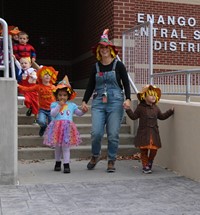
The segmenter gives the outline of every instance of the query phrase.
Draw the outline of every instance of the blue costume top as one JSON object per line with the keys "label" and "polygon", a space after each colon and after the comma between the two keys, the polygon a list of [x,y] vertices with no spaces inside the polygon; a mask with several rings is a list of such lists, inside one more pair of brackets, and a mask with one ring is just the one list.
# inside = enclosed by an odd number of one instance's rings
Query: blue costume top
{"label": "blue costume top", "polygon": [[74,122],[73,121],[73,115],[75,114],[79,116],[83,115],[84,113],[80,110],[79,110],[77,105],[75,103],[68,101],[62,106],[61,107],[57,101],[51,104],[51,112],[52,120],[48,126],[45,132],[44,136],[44,140],[43,144],[50,146],[55,146],[57,145],[62,146],[79,145],[82,141],[80,137],[80,135]]}

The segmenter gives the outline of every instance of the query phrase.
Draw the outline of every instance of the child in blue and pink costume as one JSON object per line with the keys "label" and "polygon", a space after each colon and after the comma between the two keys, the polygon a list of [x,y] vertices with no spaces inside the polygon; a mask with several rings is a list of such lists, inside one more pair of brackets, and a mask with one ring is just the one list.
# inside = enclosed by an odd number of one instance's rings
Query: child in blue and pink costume
{"label": "child in blue and pink costume", "polygon": [[70,147],[79,145],[82,141],[78,130],[73,120],[73,114],[78,116],[82,116],[87,110],[84,111],[80,110],[76,104],[70,101],[76,97],[76,93],[71,87],[68,80],[67,75],[61,82],[55,87],[54,94],[57,101],[51,104],[51,112],[52,120],[48,126],[44,134],[44,140],[43,144],[51,147],[55,147],[55,158],[56,162],[55,164],[54,171],[61,171],[61,158],[63,157],[64,162],[63,167],[64,165],[64,173],[70,173],[70,165],[69,167],[70,159]]}

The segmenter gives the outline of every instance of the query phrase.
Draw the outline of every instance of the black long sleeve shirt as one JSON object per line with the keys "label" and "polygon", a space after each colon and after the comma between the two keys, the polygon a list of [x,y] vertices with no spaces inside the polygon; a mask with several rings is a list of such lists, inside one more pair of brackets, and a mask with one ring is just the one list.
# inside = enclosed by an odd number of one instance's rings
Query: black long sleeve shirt
{"label": "black long sleeve shirt", "polygon": [[[116,78],[119,85],[122,90],[124,90],[126,99],[130,99],[130,86],[128,76],[126,69],[124,65],[121,61],[117,61],[116,68],[115,67]],[[88,102],[90,98],[94,91],[96,83],[96,73],[97,73],[96,69],[96,65],[93,65],[91,75],[90,75],[88,84],[82,101]],[[100,62],[98,62],[99,68],[100,68],[100,72],[107,72],[112,70],[114,61],[112,63],[108,65],[104,65]]]}

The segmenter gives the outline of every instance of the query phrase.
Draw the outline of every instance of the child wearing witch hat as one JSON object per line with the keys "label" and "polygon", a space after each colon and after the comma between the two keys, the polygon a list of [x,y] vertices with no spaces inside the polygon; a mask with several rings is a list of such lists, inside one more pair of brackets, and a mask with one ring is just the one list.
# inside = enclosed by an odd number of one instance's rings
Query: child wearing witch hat
{"label": "child wearing witch hat", "polygon": [[172,108],[163,113],[156,104],[160,100],[161,94],[161,90],[155,86],[150,85],[146,85],[142,90],[142,91],[137,94],[138,99],[140,102],[134,112],[128,107],[124,107],[128,116],[133,120],[139,119],[139,125],[135,141],[135,146],[139,148],[140,150],[143,169],[143,173],[148,174],[152,172],[152,165],[158,149],[161,148],[161,142],[158,127],[157,119],[164,120],[170,117],[174,112],[174,108]]}
{"label": "child wearing witch hat", "polygon": [[53,90],[56,101],[52,103],[50,108],[51,110],[52,121],[48,126],[44,134],[44,144],[51,147],[55,147],[55,159],[56,163],[55,164],[54,171],[61,171],[61,159],[63,156],[63,164],[64,168],[63,173],[70,173],[70,147],[79,145],[82,141],[81,140],[80,135],[74,122],[73,121],[73,114],[78,116],[82,116],[86,112],[79,109],[77,105],[73,102],[70,101],[76,97],[76,92],[72,88],[69,83],[67,76],[56,86],[57,87]]}

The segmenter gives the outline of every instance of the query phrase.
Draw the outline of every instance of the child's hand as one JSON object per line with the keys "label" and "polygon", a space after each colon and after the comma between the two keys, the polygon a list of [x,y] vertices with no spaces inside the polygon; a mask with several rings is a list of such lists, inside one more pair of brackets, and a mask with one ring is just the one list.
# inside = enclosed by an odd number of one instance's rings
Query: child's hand
{"label": "child's hand", "polygon": [[88,107],[85,107],[83,108],[80,109],[85,113],[88,112]]}
{"label": "child's hand", "polygon": [[87,112],[88,111],[88,107],[86,103],[84,102],[82,102],[81,109],[83,112]]}
{"label": "child's hand", "polygon": [[64,100],[60,100],[59,103],[60,106],[63,106],[65,104]]}
{"label": "child's hand", "polygon": [[125,102],[124,100],[123,106],[125,110],[131,109],[130,108],[130,100],[128,98]]}

